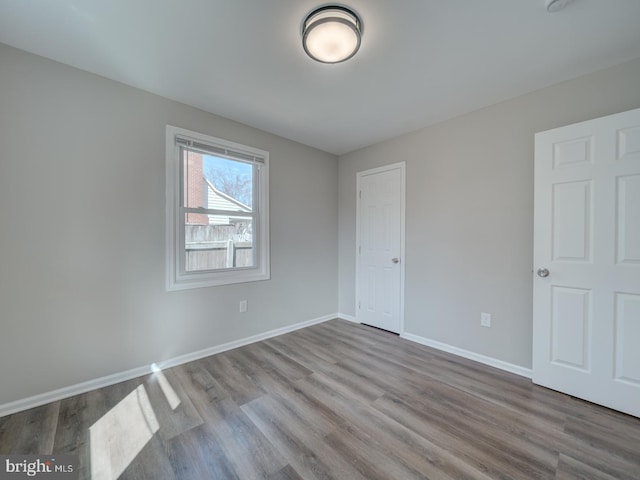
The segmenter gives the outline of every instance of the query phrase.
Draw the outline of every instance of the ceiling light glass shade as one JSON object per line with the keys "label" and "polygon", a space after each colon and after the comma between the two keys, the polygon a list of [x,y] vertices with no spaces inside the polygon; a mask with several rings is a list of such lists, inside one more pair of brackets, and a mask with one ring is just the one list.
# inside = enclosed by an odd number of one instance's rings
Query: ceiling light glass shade
{"label": "ceiling light glass shade", "polygon": [[358,51],[361,41],[361,22],[354,12],[346,8],[338,6],[326,6],[313,11],[306,19],[303,26],[303,47],[307,54],[315,60],[325,63],[340,63],[350,58]]}
{"label": "ceiling light glass shade", "polygon": [[563,9],[570,4],[573,0],[546,0],[545,4],[548,12],[553,13],[559,11]]}

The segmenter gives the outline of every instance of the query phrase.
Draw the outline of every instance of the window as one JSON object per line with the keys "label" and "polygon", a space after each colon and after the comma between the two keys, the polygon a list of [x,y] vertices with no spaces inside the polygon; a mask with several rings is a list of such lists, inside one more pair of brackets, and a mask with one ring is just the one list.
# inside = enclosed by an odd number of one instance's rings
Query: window
{"label": "window", "polygon": [[167,290],[175,290],[229,284],[269,279],[268,184],[268,152],[167,125],[166,133],[167,259]]}

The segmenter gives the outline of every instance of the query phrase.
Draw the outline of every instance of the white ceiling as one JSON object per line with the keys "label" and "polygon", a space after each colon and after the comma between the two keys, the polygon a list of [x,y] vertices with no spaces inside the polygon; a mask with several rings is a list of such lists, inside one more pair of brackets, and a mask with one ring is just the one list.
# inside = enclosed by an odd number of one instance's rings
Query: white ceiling
{"label": "white ceiling", "polygon": [[362,47],[355,57],[341,65],[316,64],[302,50],[300,30],[304,17],[324,1],[308,0],[1,0],[0,5],[0,42],[5,43],[202,109],[335,154],[342,154],[542,87],[640,57],[640,0],[576,0],[559,13],[546,13],[543,0],[350,0],[346,3],[362,17],[364,28]]}

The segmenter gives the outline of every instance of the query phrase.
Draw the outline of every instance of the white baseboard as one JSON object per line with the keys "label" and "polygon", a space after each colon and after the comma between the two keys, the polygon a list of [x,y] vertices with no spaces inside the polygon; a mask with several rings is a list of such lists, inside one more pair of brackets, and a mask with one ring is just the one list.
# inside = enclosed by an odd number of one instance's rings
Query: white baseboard
{"label": "white baseboard", "polygon": [[[410,341],[424,345],[456,355],[506,371],[528,378],[532,378],[532,370],[523,367],[490,357],[456,347],[440,342],[409,333],[403,332],[400,337]],[[337,315],[339,319],[357,323],[356,317],[347,314],[339,313]]]}
{"label": "white baseboard", "polygon": [[[112,385],[151,373],[151,366],[149,365],[117,373],[40,394],[0,405],[0,417],[8,415],[63,399],[97,389]],[[157,363],[158,367],[162,369],[173,367],[219,353],[237,348],[287,333],[336,318],[342,318],[338,313],[320,317],[230,342],[179,356]]]}
{"label": "white baseboard", "polygon": [[230,350],[288,333],[313,325],[321,323],[337,318],[339,314],[332,314],[295,324],[266,332],[242,339],[179,356],[165,361],[159,362],[157,365],[162,369],[170,368],[176,366]]}
{"label": "white baseboard", "polygon": [[424,345],[443,351],[450,353],[512,373],[528,378],[532,378],[532,373],[531,369],[523,367],[490,357],[463,349],[430,339],[405,332],[399,336],[405,339]]}
{"label": "white baseboard", "polygon": [[351,322],[356,323],[358,323],[355,317],[351,315],[342,313],[338,313],[337,316],[340,319]]}
{"label": "white baseboard", "polygon": [[0,405],[0,417],[37,407],[56,401],[93,390],[118,383],[150,373],[150,366],[136,368],[126,371],[117,373],[47,392],[23,399],[18,400]]}

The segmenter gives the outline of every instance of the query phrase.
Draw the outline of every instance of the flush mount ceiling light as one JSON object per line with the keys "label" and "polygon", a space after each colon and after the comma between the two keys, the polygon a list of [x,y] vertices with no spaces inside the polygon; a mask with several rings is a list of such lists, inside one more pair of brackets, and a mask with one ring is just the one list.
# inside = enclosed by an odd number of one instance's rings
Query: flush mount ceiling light
{"label": "flush mount ceiling light", "polygon": [[351,10],[345,7],[332,5],[320,7],[309,14],[304,21],[302,34],[304,51],[313,59],[323,63],[340,63],[352,57],[359,49],[361,42],[361,22],[358,16]]}

